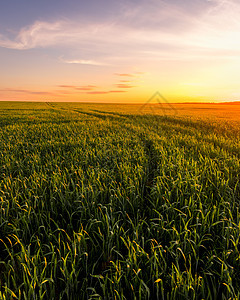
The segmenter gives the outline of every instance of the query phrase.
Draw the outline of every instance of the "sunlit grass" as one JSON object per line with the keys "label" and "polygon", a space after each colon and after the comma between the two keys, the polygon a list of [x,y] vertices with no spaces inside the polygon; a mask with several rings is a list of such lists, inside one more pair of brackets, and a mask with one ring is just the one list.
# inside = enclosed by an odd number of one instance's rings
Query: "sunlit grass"
{"label": "sunlit grass", "polygon": [[214,117],[210,112],[200,118],[145,113],[123,106],[64,103],[52,104],[5,104],[1,108],[0,131],[0,299],[238,299],[240,295],[240,276],[239,247],[240,225],[239,200],[240,146],[239,123]]}

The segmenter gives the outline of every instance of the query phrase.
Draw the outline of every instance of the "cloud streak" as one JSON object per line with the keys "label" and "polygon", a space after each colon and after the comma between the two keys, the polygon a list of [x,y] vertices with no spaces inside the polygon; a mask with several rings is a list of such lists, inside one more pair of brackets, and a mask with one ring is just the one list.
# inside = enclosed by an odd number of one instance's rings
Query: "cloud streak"
{"label": "cloud streak", "polygon": [[115,73],[115,75],[123,77],[135,77],[135,75],[134,74],[126,73]]}
{"label": "cloud streak", "polygon": [[98,86],[92,85],[81,86],[67,85],[58,85],[58,87],[65,88],[73,90],[87,91],[95,89]]}
{"label": "cloud streak", "polygon": [[119,88],[122,88],[127,89],[137,87],[129,84],[117,84],[115,85]]}
{"label": "cloud streak", "polygon": [[77,64],[84,65],[101,66],[106,66],[109,64],[105,63],[92,60],[88,60],[78,59],[69,60],[61,58],[60,60],[65,63],[70,64]]}
{"label": "cloud streak", "polygon": [[79,91],[83,94],[95,95],[106,94],[115,93],[119,93],[128,92],[125,90],[105,90],[99,91],[101,90],[94,90],[98,87],[94,85],[79,86],[69,85],[58,85],[58,87],[59,87],[70,90],[73,94],[75,91]]}
{"label": "cloud streak", "polygon": [[128,91],[120,90],[110,90],[108,91],[93,91],[87,92],[87,94],[96,95],[104,94],[119,93],[123,93]]}
{"label": "cloud streak", "polygon": [[20,93],[34,95],[43,95],[50,96],[57,95],[52,92],[44,91],[36,91],[25,89],[15,89],[8,88],[4,89],[2,89],[0,90],[1,92]]}
{"label": "cloud streak", "polygon": [[40,96],[49,96],[60,97],[66,95],[76,95],[77,90],[79,94],[98,95],[110,94],[119,93],[124,93],[128,91],[126,90],[101,90],[103,91],[97,90],[93,90],[95,86],[91,86],[91,85],[83,87],[80,87],[68,85],[60,85],[59,87],[66,89],[68,90],[66,91],[60,91],[62,90],[54,91],[35,91],[28,89],[18,89],[10,88],[0,89],[0,91],[2,95],[10,93],[11,94],[33,95]]}

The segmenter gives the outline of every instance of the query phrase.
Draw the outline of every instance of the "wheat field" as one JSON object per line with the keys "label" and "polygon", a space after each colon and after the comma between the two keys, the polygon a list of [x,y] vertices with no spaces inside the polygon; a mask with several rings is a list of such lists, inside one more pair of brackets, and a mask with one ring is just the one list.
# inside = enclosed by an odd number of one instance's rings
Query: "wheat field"
{"label": "wheat field", "polygon": [[78,103],[54,103],[0,102],[0,285],[0,299],[73,299],[240,299],[240,255],[239,251],[240,223],[240,188],[239,184],[240,164],[240,104],[206,104],[138,105]]}

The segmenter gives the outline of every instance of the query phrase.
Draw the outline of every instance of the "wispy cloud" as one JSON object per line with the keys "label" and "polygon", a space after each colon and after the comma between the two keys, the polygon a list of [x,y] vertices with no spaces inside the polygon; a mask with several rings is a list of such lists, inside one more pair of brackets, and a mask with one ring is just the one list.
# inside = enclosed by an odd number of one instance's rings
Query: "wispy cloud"
{"label": "wispy cloud", "polygon": [[73,90],[87,91],[95,89],[98,86],[92,85],[81,86],[67,85],[58,85],[58,87],[65,88]]}
{"label": "wispy cloud", "polygon": [[[133,1],[125,1],[126,5],[115,19],[108,18],[105,22],[96,22],[61,20],[54,22],[47,22],[37,21],[28,26],[21,28],[14,38],[0,33],[0,47],[22,50],[45,47],[58,46],[69,54],[73,48],[76,53],[81,50],[81,58],[71,59],[61,59],[61,61],[70,64],[76,64],[98,66],[114,65],[114,63],[119,63],[119,59],[131,61],[156,60],[166,60],[175,57],[180,61],[183,56],[185,60],[188,54],[194,53],[194,59],[198,57],[208,57],[212,55],[212,50],[221,51],[240,50],[240,25],[239,21],[240,9],[240,2],[235,0],[177,1],[141,0],[139,6]],[[229,58],[229,54],[223,53],[218,59]],[[119,73],[115,75],[131,77],[136,75]],[[149,56],[151,51],[155,53],[154,57]],[[68,57],[77,57],[72,54]]]}
{"label": "wispy cloud", "polygon": [[95,91],[87,92],[87,94],[90,94],[95,95],[96,93],[96,95],[100,94],[104,94],[117,93],[121,93],[126,92],[128,91],[120,90],[111,90],[109,91]]}
{"label": "wispy cloud", "polygon": [[[96,87],[92,85],[82,87],[67,85],[59,85],[59,87],[64,88],[64,90],[52,91],[38,91],[27,89],[18,89],[10,88],[0,89],[0,93],[2,93],[2,95],[10,93],[11,94],[17,94],[30,95],[49,96],[60,97],[66,95],[75,95],[77,90],[81,94],[96,95],[107,94],[120,93],[124,93],[128,91],[124,90],[101,90],[103,91],[97,90],[92,90]],[[68,90],[66,92],[65,88],[66,89]]]}
{"label": "wispy cloud", "polygon": [[22,50],[30,49],[38,47],[44,47],[54,45],[62,40],[67,33],[62,30],[65,23],[60,21],[54,22],[53,23],[49,22],[42,22],[36,21],[35,23],[29,26],[22,28],[14,39],[10,39],[0,34],[0,46],[6,48]]}
{"label": "wispy cloud", "polygon": [[135,75],[130,73],[115,73],[115,75],[123,77],[135,77]]}
{"label": "wispy cloud", "polygon": [[77,59],[69,60],[61,58],[60,57],[60,61],[68,64],[78,64],[85,65],[102,66],[106,66],[109,64],[102,62],[100,62],[92,60],[87,60]]}
{"label": "wispy cloud", "polygon": [[115,85],[119,88],[126,88],[124,89],[128,88],[126,89],[137,87],[129,84],[117,84]]}
{"label": "wispy cloud", "polygon": [[43,91],[37,91],[25,89],[18,89],[8,88],[4,88],[6,89],[2,89],[0,90],[1,92],[14,93],[20,93],[34,95],[46,95],[50,96],[55,95],[53,92]]}
{"label": "wispy cloud", "polygon": [[[58,85],[58,87],[62,87],[60,88],[66,89],[72,93],[76,93],[76,91],[78,91],[82,94],[97,95],[103,94],[118,93],[123,93],[128,91],[126,90],[96,90],[96,88],[100,88],[94,85],[79,86],[71,85]],[[119,87],[117,88],[125,88],[123,87],[117,86]]]}

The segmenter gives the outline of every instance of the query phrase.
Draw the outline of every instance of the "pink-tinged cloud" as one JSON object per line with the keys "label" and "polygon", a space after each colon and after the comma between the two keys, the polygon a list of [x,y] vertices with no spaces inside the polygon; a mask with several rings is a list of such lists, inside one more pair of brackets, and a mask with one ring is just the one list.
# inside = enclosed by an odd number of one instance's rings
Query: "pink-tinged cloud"
{"label": "pink-tinged cloud", "polygon": [[87,92],[87,94],[107,94],[110,92],[108,91],[89,91],[91,92]]}
{"label": "pink-tinged cloud", "polygon": [[115,85],[119,88],[128,88],[126,89],[137,87],[132,85],[126,84],[117,84]]}
{"label": "pink-tinged cloud", "polygon": [[77,87],[75,88],[76,90],[85,91],[89,91],[94,89],[95,88],[97,87],[95,86],[85,86],[81,87]]}
{"label": "pink-tinged cloud", "polygon": [[[69,85],[59,85],[59,87],[66,89],[68,89],[68,92],[66,93],[74,93],[74,91],[81,91],[83,95],[84,94],[97,95],[106,94],[117,93],[121,93],[128,92],[125,90],[104,90],[106,91],[93,90],[98,87],[94,85],[79,86]],[[65,93],[64,91],[63,94]],[[121,88],[123,88],[122,86]]]}
{"label": "pink-tinged cloud", "polygon": [[75,89],[76,87],[77,86],[69,85],[58,85],[58,87],[71,89]]}
{"label": "pink-tinged cloud", "polygon": [[95,95],[96,93],[96,95],[100,94],[104,94],[117,93],[128,92],[126,91],[122,91],[124,90],[118,91],[120,90],[111,90],[109,91],[95,91],[87,92],[87,94],[90,94]]}
{"label": "pink-tinged cloud", "polygon": [[8,88],[0,90],[2,92],[21,93],[35,95],[46,95],[51,96],[55,95],[55,94],[51,92],[39,91],[35,91],[24,89],[13,89]]}
{"label": "pink-tinged cloud", "polygon": [[109,92],[112,93],[121,93],[126,92],[128,91],[122,90],[113,90]]}
{"label": "pink-tinged cloud", "polygon": [[135,75],[134,74],[126,73],[116,73],[114,74],[118,76],[129,77],[135,77]]}
{"label": "pink-tinged cloud", "polygon": [[59,87],[64,88],[77,90],[84,91],[88,91],[92,90],[98,86],[92,85],[81,86],[65,85],[59,85]]}

